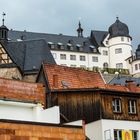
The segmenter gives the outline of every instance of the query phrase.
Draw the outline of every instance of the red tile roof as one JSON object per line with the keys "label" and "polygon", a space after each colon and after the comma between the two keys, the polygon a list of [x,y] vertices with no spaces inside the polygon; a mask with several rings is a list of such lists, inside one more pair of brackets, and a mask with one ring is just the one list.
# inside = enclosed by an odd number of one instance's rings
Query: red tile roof
{"label": "red tile roof", "polygon": [[38,103],[38,101],[42,103],[43,104],[45,104],[45,91],[43,85],[43,84],[30,83],[18,81],[12,80],[1,78],[0,79],[0,98],[4,98],[12,100],[17,100],[31,102],[37,101]]}
{"label": "red tile roof", "polygon": [[105,88],[110,90],[121,91],[129,91],[129,90],[126,86],[116,85],[106,85]]}
{"label": "red tile roof", "polygon": [[72,89],[86,89],[97,88],[111,90],[117,91],[130,92],[140,92],[140,87],[134,86],[133,90],[131,90],[128,86],[116,85],[111,85],[105,84],[100,74],[100,73],[88,71],[76,68],[72,68],[64,66],[57,65],[51,64],[43,64],[43,69],[48,80],[49,85],[51,90],[55,90]]}
{"label": "red tile roof", "polygon": [[88,88],[104,88],[105,85],[103,80],[100,74],[98,73],[93,72],[80,69],[76,68],[72,68],[64,66],[49,64],[45,64],[44,63],[43,68],[48,79],[51,90],[58,89],[65,89],[65,85],[67,85],[67,88],[70,89]]}

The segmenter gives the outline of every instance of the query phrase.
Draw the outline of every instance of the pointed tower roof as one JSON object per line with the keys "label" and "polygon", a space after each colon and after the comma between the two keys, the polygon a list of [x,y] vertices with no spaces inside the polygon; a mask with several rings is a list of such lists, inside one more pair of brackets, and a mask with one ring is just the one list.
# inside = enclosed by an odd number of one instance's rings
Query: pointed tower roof
{"label": "pointed tower roof", "polygon": [[81,26],[80,20],[79,22],[77,31],[78,33],[78,37],[83,37],[83,28]]}

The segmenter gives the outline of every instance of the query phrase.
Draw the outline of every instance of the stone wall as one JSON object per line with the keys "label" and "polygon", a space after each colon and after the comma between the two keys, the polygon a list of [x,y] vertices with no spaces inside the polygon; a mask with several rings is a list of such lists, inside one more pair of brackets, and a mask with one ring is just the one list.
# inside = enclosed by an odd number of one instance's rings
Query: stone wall
{"label": "stone wall", "polygon": [[6,78],[9,79],[16,79],[21,80],[22,78],[22,77],[18,69],[16,68],[0,68],[0,77]]}

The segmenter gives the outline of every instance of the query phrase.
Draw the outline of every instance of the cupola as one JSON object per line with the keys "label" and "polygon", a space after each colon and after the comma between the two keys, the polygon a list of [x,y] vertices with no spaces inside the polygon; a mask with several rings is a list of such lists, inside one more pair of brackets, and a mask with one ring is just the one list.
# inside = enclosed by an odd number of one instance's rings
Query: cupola
{"label": "cupola", "polygon": [[82,29],[80,21],[79,22],[77,32],[78,33],[78,37],[83,37],[83,29]]}
{"label": "cupola", "polygon": [[8,32],[9,30],[4,24],[5,19],[4,18],[6,14],[5,13],[1,14],[3,15],[2,24],[2,26],[0,28],[0,40],[7,41],[8,39]]}
{"label": "cupola", "polygon": [[117,16],[115,23],[114,23],[110,26],[108,30],[110,35],[109,39],[110,38],[121,36],[130,37],[131,38],[129,34],[129,30],[127,25],[126,24],[121,22]]}

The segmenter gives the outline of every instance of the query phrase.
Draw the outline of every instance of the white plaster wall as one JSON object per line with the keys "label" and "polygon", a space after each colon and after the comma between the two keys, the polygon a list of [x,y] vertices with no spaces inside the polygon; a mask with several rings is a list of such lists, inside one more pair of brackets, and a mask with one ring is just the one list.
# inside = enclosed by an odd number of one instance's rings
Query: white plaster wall
{"label": "white plaster wall", "polygon": [[[109,40],[109,47],[108,45],[109,49],[109,57],[110,55],[109,59],[110,67],[112,68],[116,68],[116,64],[119,63],[123,63],[123,68],[127,69],[127,64],[125,60],[129,57],[131,56],[132,49],[131,45],[131,41],[130,37],[128,42],[127,37],[124,37],[124,41],[121,41],[121,37],[115,37],[110,39]],[[118,48],[122,48],[122,53],[115,54],[115,49],[116,49]]]}
{"label": "white plaster wall", "polygon": [[93,123],[86,124],[86,136],[90,138],[90,140],[102,140],[102,136],[103,138],[102,133],[102,123],[99,119],[99,121],[91,122]]}
{"label": "white plaster wall", "polygon": [[59,107],[57,106],[47,109],[44,110],[42,106],[39,104],[23,103],[19,102],[7,101],[0,100],[0,119],[6,119],[15,120],[32,121],[41,122],[50,123],[54,123],[59,124],[60,122],[60,116]]}
{"label": "white plaster wall", "polygon": [[[60,65],[65,64],[68,66],[75,65],[77,66],[75,67],[81,67],[79,66],[83,65],[89,68],[98,67],[103,68],[103,64],[104,62],[108,62],[108,56],[103,56],[102,53],[103,50],[108,50],[108,48],[102,47],[101,48],[101,54],[87,53],[77,52],[79,53],[75,52],[73,52],[61,51],[63,50],[59,51],[51,50],[51,53],[56,53],[56,60],[55,58],[56,63]],[[66,60],[61,60],[60,58],[60,54],[66,54]],[[80,55],[84,55],[86,57],[86,61],[80,61]],[[93,62],[92,59],[93,56],[98,57],[98,62]],[[70,55],[76,55],[76,60],[70,60]]]}
{"label": "white plaster wall", "polygon": [[[132,65],[132,74],[134,75],[140,73],[140,67],[139,69],[140,60],[137,60],[133,61],[131,65]],[[135,69],[135,64],[137,64],[138,68],[138,70]]]}
{"label": "white plaster wall", "polygon": [[[114,135],[113,133],[114,129],[129,130],[137,130],[140,134],[140,122],[136,121],[131,121],[115,120],[107,120],[104,119],[90,123],[86,125],[86,135],[92,140],[106,140],[105,137],[105,133],[108,132],[110,133],[110,137],[108,134],[108,140],[114,140]],[[139,140],[140,140],[140,135],[138,139]]]}

